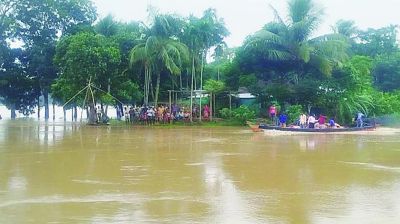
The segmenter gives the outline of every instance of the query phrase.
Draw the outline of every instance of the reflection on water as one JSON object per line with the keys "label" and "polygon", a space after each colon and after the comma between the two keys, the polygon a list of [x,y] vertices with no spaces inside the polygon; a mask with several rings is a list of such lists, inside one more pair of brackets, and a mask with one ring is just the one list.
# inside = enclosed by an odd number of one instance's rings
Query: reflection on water
{"label": "reflection on water", "polygon": [[14,121],[0,121],[0,223],[398,223],[400,219],[400,134],[384,135],[365,134],[353,135],[340,134],[288,135],[253,133],[245,129],[231,128],[192,128],[98,127],[89,127],[71,123],[37,123],[27,120]]}

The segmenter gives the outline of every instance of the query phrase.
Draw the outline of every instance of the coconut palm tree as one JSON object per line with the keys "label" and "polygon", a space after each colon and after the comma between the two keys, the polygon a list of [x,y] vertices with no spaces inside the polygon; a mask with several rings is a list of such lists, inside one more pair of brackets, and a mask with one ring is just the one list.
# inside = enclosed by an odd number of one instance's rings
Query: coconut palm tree
{"label": "coconut palm tree", "polygon": [[339,64],[347,58],[346,51],[346,38],[339,34],[326,35],[312,38],[313,33],[321,22],[322,10],[318,9],[312,0],[289,0],[288,4],[289,12],[287,22],[280,16],[274,8],[272,8],[276,17],[276,21],[269,23],[261,30],[248,39],[244,48],[254,48],[262,51],[264,58],[268,61],[277,62],[277,61],[289,64],[292,66],[298,66],[309,65],[315,68],[325,75],[330,75],[334,66]]}
{"label": "coconut palm tree", "polygon": [[130,59],[131,65],[139,64],[144,67],[145,74],[144,97],[144,103],[147,104],[149,95],[150,85],[152,82],[152,75],[156,75],[156,82],[155,93],[153,99],[157,106],[160,86],[161,72],[166,71],[172,75],[180,75],[183,62],[188,60],[189,55],[187,47],[185,44],[181,43],[175,38],[173,34],[175,26],[174,26],[173,22],[177,20],[169,15],[155,15],[153,26],[147,30],[147,37],[145,38],[145,42],[134,47],[131,51]]}

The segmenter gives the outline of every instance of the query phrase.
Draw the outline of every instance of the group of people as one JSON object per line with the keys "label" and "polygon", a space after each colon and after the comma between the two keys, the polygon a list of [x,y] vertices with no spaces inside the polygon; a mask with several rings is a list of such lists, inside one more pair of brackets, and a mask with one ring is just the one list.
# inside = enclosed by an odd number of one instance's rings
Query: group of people
{"label": "group of people", "polygon": [[[327,116],[320,114],[317,118],[314,113],[307,115],[303,113],[291,127],[306,128],[313,128],[317,129],[330,128],[340,128],[341,126],[334,121],[336,120],[332,117],[328,120]],[[278,111],[275,105],[270,105],[268,112],[274,126],[287,127],[288,116],[283,112],[278,115]],[[357,127],[362,128],[365,124],[365,116],[362,112],[358,112],[354,118],[354,121]]]}
{"label": "group of people", "polygon": [[[198,110],[199,110],[197,106],[193,107],[192,113],[190,113],[190,108],[182,107],[176,104],[171,105],[171,108],[162,104],[157,107],[153,106],[144,106],[140,107],[134,106],[129,106],[131,107],[125,106],[124,109],[124,116],[126,124],[141,123],[139,124],[149,125],[153,124],[158,123],[166,124],[172,121],[189,121],[191,116],[196,117],[198,114]],[[203,108],[203,119],[208,119],[211,113],[209,106],[205,105]]]}
{"label": "group of people", "polygon": [[[317,129],[330,128],[340,128],[340,125],[335,122],[334,118],[327,119],[327,116],[320,114],[317,119],[314,113],[307,116],[306,114],[302,113],[292,127],[305,128],[313,128]],[[274,106],[276,105],[271,105],[269,109],[269,115],[273,123],[273,125],[279,126],[285,128],[287,125],[288,117],[285,113],[281,113],[277,117],[278,112],[276,107]]]}
{"label": "group of people", "polygon": [[300,128],[313,128],[317,129],[332,128],[340,128],[340,125],[335,122],[334,118],[330,118],[328,122],[328,117],[322,114],[319,115],[318,118],[313,114],[308,116],[304,113],[300,115],[298,123],[299,123]]}

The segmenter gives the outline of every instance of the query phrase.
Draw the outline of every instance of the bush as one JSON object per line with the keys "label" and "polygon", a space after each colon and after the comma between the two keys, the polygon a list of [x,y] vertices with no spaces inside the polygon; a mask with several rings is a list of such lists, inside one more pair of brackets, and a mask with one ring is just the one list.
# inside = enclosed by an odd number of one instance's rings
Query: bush
{"label": "bush", "polygon": [[235,116],[233,111],[227,108],[224,108],[219,111],[219,112],[222,118],[226,119],[230,119],[234,117]]}
{"label": "bush", "polygon": [[289,121],[288,123],[290,124],[295,122],[295,121],[299,119],[300,115],[303,113],[303,109],[301,105],[291,105],[287,107],[287,113]]}
{"label": "bush", "polygon": [[244,125],[245,125],[247,120],[250,120],[255,119],[256,115],[256,112],[248,107],[244,105],[239,106],[241,107],[235,109],[231,111],[227,108],[223,108],[220,112],[222,118],[229,119],[233,119],[239,122]]}

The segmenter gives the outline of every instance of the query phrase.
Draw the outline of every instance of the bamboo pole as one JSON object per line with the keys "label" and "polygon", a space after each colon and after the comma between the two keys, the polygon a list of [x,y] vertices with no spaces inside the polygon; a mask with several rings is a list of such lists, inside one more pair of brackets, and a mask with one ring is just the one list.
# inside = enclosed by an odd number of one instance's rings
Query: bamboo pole
{"label": "bamboo pole", "polygon": [[194,56],[193,54],[192,65],[192,69],[191,84],[191,90],[190,105],[190,122],[193,122],[193,92],[194,76],[194,72],[195,74],[194,67]]}
{"label": "bamboo pole", "polygon": [[210,121],[214,120],[213,119],[213,95],[211,91],[210,94],[210,101],[209,99],[210,105]]}
{"label": "bamboo pole", "polygon": [[87,89],[87,92],[86,92],[82,107],[81,114],[80,122],[82,122],[83,112],[86,102],[88,94],[89,91]]}

